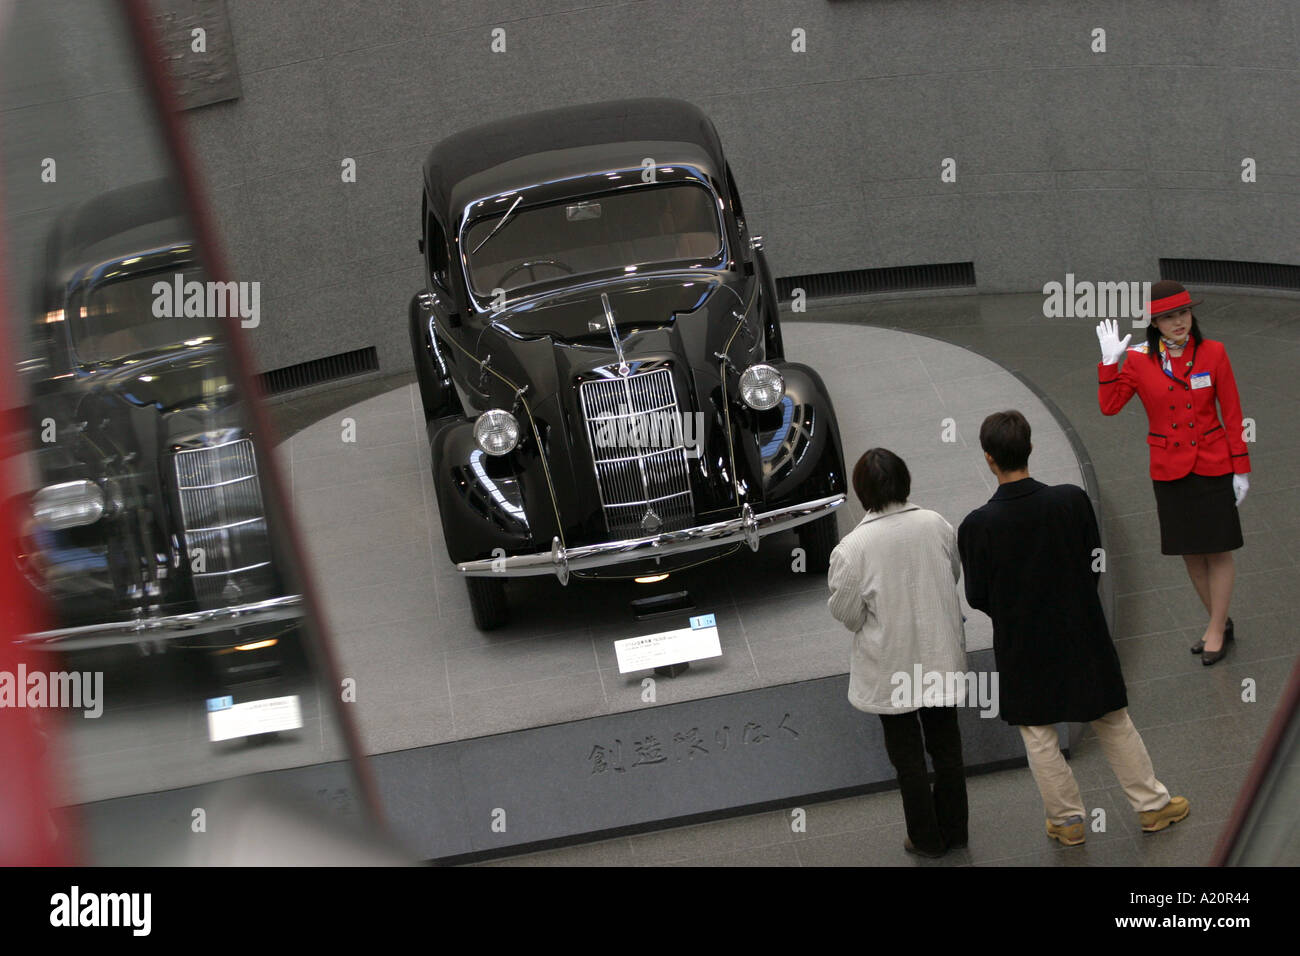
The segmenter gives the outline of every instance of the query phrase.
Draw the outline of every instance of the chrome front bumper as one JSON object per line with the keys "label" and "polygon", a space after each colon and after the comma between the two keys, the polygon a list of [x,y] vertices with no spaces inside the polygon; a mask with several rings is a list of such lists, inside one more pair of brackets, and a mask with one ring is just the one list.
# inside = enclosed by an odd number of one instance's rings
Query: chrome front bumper
{"label": "chrome front bumper", "polygon": [[162,641],[265,623],[295,619],[304,616],[303,600],[300,595],[289,595],[247,604],[165,616],[143,617],[130,621],[100,623],[34,633],[19,638],[17,643],[39,647],[56,647],[67,650],[135,643]]}
{"label": "chrome front bumper", "polygon": [[743,540],[756,552],[761,537],[812,521],[831,513],[845,501],[845,495],[839,494],[784,508],[756,514],[747,503],[739,517],[646,537],[565,548],[554,538],[551,551],[458,563],[457,570],[469,576],[505,575],[509,577],[555,574],[562,584],[567,583],[570,572],[721,546]]}

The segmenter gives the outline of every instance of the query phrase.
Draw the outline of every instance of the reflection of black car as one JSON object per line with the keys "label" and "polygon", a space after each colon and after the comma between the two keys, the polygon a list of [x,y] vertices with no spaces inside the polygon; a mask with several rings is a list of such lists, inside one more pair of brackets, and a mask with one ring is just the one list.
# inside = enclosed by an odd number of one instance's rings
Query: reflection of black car
{"label": "reflection of black car", "polygon": [[159,317],[155,285],[203,279],[187,228],[164,183],[144,183],[104,194],[63,216],[50,235],[28,358],[23,364],[31,406],[36,486],[19,559],[29,579],[49,597],[57,628],[30,638],[35,643],[70,648],[181,638],[190,643],[244,644],[263,638],[258,626],[284,630],[281,621],[298,616],[298,597],[286,593],[272,556],[254,447],[244,427],[217,320],[207,315]]}
{"label": "reflection of black car", "polygon": [[428,288],[411,302],[410,334],[432,448],[434,480],[448,553],[467,578],[476,624],[486,629],[506,621],[505,577],[538,574],[632,577],[677,569],[724,554],[776,531],[797,526],[809,570],[824,569],[837,538],[834,509],[844,500],[845,481],[835,413],[817,372],[784,359],[775,286],[757,238],[749,234],[736,187],[712,122],[690,103],[649,99],[600,103],[495,122],[451,136],[434,147],[424,167],[423,238]]}

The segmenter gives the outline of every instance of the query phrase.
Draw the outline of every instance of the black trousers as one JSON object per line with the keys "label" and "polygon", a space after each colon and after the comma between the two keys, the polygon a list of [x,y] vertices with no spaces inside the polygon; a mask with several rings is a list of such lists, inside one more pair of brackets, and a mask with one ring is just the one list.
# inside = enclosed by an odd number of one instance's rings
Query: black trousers
{"label": "black trousers", "polygon": [[[894,715],[880,715],[887,753],[898,777],[908,835],[914,846],[926,852],[942,852],[951,847],[966,844],[968,837],[968,806],[957,707],[923,707],[916,711]],[[934,766],[935,780],[932,792],[929,782],[925,754],[928,750]]]}

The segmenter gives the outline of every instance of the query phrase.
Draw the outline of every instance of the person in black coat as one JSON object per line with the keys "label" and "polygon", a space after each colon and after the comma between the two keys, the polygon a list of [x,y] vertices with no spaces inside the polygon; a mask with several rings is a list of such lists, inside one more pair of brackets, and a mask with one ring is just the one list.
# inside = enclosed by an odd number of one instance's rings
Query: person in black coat
{"label": "person in black coat", "polygon": [[1049,486],[1029,477],[1030,425],[1019,411],[990,414],[981,425],[980,440],[986,462],[1000,484],[990,501],[965,517],[957,535],[968,603],[992,618],[995,657],[999,673],[1000,714],[1021,731],[1031,769],[1044,800],[1048,836],[1070,846],[1084,843],[1084,809],[1075,779],[1060,751],[1054,724],[1061,722],[1090,722],[1145,832],[1156,832],[1188,816],[1188,801],[1171,795],[1155,777],[1148,753],[1127,712],[1127,694],[1118,658],[1096,590],[1101,567],[1100,533],[1090,499],[1081,488],[1068,484]]}

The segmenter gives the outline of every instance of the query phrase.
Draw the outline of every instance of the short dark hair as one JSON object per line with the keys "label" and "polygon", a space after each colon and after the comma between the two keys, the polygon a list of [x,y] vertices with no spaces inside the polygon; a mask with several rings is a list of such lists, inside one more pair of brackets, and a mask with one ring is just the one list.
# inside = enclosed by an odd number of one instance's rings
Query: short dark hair
{"label": "short dark hair", "polygon": [[1003,472],[1014,472],[1026,468],[1031,450],[1031,428],[1025,416],[1016,409],[991,414],[985,418],[980,428],[979,439],[982,450],[992,457],[999,470]]}
{"label": "short dark hair", "polygon": [[904,461],[894,453],[884,448],[870,448],[862,455],[854,467],[852,478],[853,488],[867,511],[878,511],[892,503],[905,503],[910,493],[910,473]]}

